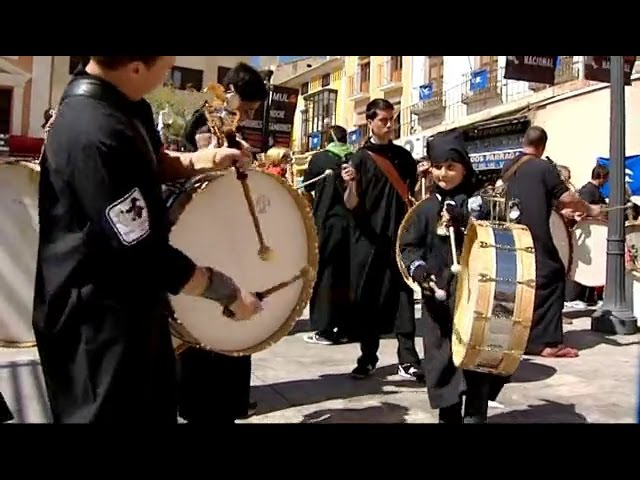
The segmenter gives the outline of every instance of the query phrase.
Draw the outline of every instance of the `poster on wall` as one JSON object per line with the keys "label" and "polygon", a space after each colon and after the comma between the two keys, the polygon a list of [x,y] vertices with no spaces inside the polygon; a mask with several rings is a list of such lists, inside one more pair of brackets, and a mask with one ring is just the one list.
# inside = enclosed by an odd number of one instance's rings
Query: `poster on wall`
{"label": "poster on wall", "polygon": [[[609,83],[610,81],[610,56],[585,56],[585,79],[598,82]],[[624,85],[631,85],[631,77],[637,56],[624,56]]]}
{"label": "poster on wall", "polygon": [[507,56],[505,70],[504,78],[507,79],[523,81],[551,85],[555,84],[555,74],[558,56]]}
{"label": "poster on wall", "polygon": [[[294,122],[299,93],[299,89],[274,85],[272,87],[270,109],[270,119],[268,131],[268,148],[275,147],[290,148]],[[263,143],[263,131],[264,103],[261,103],[254,115],[253,119],[243,121],[240,125],[243,139],[256,151],[262,151]]]}

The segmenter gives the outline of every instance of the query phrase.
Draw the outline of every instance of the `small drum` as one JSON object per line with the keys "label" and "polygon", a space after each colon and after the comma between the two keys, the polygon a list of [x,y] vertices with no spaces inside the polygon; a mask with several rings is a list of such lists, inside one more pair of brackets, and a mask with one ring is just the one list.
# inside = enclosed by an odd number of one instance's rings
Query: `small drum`
{"label": "small drum", "polygon": [[258,254],[259,242],[243,191],[234,171],[230,170],[224,173],[201,176],[178,187],[174,185],[166,190],[169,212],[173,226],[170,237],[171,244],[181,250],[201,266],[210,266],[231,276],[241,288],[254,292],[263,292],[269,289],[276,290],[263,301],[263,311],[248,321],[237,321],[226,317],[218,304],[208,299],[184,295],[173,296],[174,317],[172,324],[173,336],[186,344],[228,355],[249,355],[264,350],[287,335],[305,308],[311,295],[318,264],[318,241],[313,217],[306,201],[286,180],[265,172],[250,169],[247,181],[265,242],[273,251],[269,259],[263,261]]}
{"label": "small drum", "polygon": [[561,214],[554,210],[552,210],[549,223],[551,235],[554,243],[557,248],[568,275],[570,271],[572,260],[572,234],[570,229]]}
{"label": "small drum", "polygon": [[427,196],[411,207],[403,219],[399,227],[396,241],[395,250],[396,263],[404,280],[414,291],[414,301],[420,301],[422,298],[422,289],[410,276],[402,260],[400,245],[400,241],[404,233],[407,229],[410,221],[412,220],[419,205],[430,197]]}
{"label": "small drum", "polygon": [[39,167],[38,163],[22,162],[0,163],[0,216],[2,223],[0,230],[0,347],[34,347],[35,337],[32,328],[32,311],[34,286],[39,235],[38,207],[39,185]]}
{"label": "small drum", "polygon": [[519,224],[472,221],[468,225],[460,261],[462,269],[457,278],[452,344],[453,362],[460,368],[507,376],[515,373],[526,347],[534,311],[536,269],[535,252],[530,231],[527,227]]}
{"label": "small drum", "polygon": [[604,285],[606,281],[607,249],[608,224],[603,220],[591,219],[583,219],[576,224],[572,231],[572,248],[573,252],[570,272],[568,277],[581,285],[589,287],[599,287]]}

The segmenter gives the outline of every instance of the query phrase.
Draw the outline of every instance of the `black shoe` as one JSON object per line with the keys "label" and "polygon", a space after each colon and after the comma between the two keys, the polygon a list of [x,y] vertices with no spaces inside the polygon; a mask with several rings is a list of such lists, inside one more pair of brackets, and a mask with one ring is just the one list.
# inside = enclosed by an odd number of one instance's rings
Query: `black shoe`
{"label": "black shoe", "polygon": [[399,365],[397,373],[403,377],[413,379],[420,383],[425,383],[425,376],[421,369],[411,364],[403,364]]}
{"label": "black shoe", "polygon": [[354,379],[363,379],[369,377],[375,370],[377,366],[370,364],[368,365],[358,365],[352,370],[351,375]]}
{"label": "black shoe", "polygon": [[459,424],[463,424],[462,409],[462,403],[461,402],[445,407],[439,409],[439,423]]}

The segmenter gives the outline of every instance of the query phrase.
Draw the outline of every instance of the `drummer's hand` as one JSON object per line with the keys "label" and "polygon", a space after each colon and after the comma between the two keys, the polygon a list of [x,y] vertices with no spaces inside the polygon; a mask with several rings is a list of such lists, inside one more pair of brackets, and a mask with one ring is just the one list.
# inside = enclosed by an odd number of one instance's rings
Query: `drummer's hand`
{"label": "drummer's hand", "polygon": [[561,210],[560,213],[565,219],[570,219],[570,220],[575,218],[577,214],[576,213],[573,209],[569,208],[565,208]]}
{"label": "drummer's hand", "polygon": [[423,161],[418,164],[417,168],[417,172],[419,177],[423,176],[427,176],[429,172],[431,166],[429,162]]}
{"label": "drummer's hand", "polygon": [[602,209],[600,205],[589,205],[589,210],[588,215],[591,217],[599,217],[603,215]]}
{"label": "drummer's hand", "polygon": [[229,309],[234,312],[234,320],[238,320],[241,321],[250,319],[262,310],[262,305],[255,295],[247,291],[241,290],[236,301],[229,306]]}
{"label": "drummer's hand", "polygon": [[356,179],[356,174],[355,170],[351,165],[347,164],[343,164],[341,168],[341,174],[343,179],[347,182],[354,182]]}
{"label": "drummer's hand", "polygon": [[243,142],[241,143],[241,149],[237,149],[226,147],[222,147],[213,149],[214,153],[213,157],[216,170],[217,169],[225,169],[236,166],[243,171],[247,169],[251,164],[253,159],[249,145]]}

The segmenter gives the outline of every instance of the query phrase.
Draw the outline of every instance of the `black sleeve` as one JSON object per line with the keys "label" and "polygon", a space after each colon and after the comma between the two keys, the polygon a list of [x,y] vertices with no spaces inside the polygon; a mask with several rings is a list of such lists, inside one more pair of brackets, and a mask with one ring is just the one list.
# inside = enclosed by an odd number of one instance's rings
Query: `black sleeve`
{"label": "black sleeve", "polygon": [[170,245],[162,225],[155,224],[149,214],[148,191],[135,173],[132,156],[138,154],[131,138],[123,135],[117,141],[81,142],[76,149],[69,152],[70,158],[78,160],[71,163],[70,180],[82,209],[89,219],[92,228],[99,236],[99,240],[114,268],[122,273],[123,278],[137,278],[175,295],[179,293],[193,275],[196,266],[190,258]]}
{"label": "black sleeve", "polygon": [[580,189],[579,193],[579,197],[583,200],[589,204],[594,205],[600,204],[600,199],[601,195],[599,190],[593,187],[587,186]]}
{"label": "black sleeve", "polygon": [[427,260],[427,244],[429,233],[429,216],[428,214],[430,206],[428,201],[420,204],[416,209],[405,231],[399,238],[399,248],[402,261],[410,276],[414,268],[420,264],[426,264]]}
{"label": "black sleeve", "polygon": [[362,177],[366,175],[365,169],[366,167],[366,163],[363,157],[369,154],[365,153],[364,148],[356,152],[350,157],[349,162],[352,167],[355,171],[356,175],[356,190],[359,200],[363,200],[366,193],[365,188],[366,180]]}
{"label": "black sleeve", "polygon": [[542,170],[542,178],[545,189],[551,196],[552,200],[557,201],[563,194],[569,190],[568,186],[563,181],[558,171],[554,166],[547,162],[544,161],[540,163],[540,167]]}
{"label": "black sleeve", "polygon": [[[306,182],[318,176],[319,175],[318,170],[319,170],[318,165],[319,161],[318,154],[314,154],[311,158],[308,165],[303,177],[303,182]],[[312,183],[304,186],[305,192],[311,193],[315,192],[316,184]]]}
{"label": "black sleeve", "polygon": [[409,175],[408,182],[409,192],[412,193],[414,192],[417,186],[417,174],[418,176],[417,167],[417,163],[413,157],[409,152],[407,158]]}

